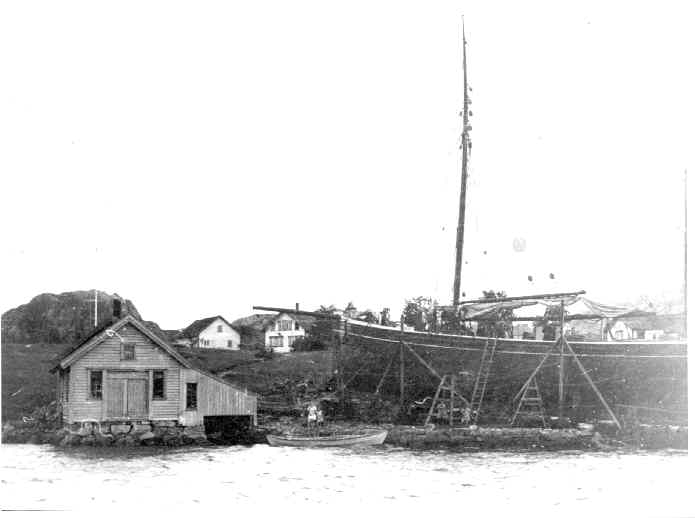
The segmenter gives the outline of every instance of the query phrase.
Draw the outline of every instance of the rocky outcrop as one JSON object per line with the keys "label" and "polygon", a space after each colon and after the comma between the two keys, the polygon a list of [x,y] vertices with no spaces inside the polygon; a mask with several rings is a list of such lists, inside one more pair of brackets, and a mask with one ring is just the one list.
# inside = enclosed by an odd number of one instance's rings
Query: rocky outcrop
{"label": "rocky outcrop", "polygon": [[[28,303],[2,313],[1,325],[3,343],[39,343],[76,344],[94,331],[94,291],[74,291],[57,294],[44,293],[35,297]],[[118,295],[97,291],[97,313],[99,326],[106,324],[112,320],[114,299],[121,300],[121,315],[130,314],[141,320],[141,318],[132,301],[123,299]],[[159,327],[154,324],[159,331]]]}

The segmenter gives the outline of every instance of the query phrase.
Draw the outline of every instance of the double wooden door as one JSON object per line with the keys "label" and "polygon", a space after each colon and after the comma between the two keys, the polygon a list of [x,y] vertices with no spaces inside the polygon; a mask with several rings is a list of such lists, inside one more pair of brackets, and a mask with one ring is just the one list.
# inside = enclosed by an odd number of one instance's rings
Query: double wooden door
{"label": "double wooden door", "polygon": [[108,372],[107,376],[106,391],[106,410],[107,418],[127,418],[131,419],[144,418],[148,418],[148,407],[149,395],[148,386],[149,376],[147,372]]}

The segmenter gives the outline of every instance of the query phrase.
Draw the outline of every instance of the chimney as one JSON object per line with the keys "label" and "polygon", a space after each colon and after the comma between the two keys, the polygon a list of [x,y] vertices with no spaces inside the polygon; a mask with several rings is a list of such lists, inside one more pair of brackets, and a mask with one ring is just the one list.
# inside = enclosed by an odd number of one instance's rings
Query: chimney
{"label": "chimney", "polygon": [[113,305],[113,316],[114,320],[120,320],[122,317],[121,312],[122,314],[122,303],[120,299],[116,298],[114,298],[112,303]]}
{"label": "chimney", "polygon": [[297,301],[295,304],[295,310],[298,311],[299,311],[299,304]]}

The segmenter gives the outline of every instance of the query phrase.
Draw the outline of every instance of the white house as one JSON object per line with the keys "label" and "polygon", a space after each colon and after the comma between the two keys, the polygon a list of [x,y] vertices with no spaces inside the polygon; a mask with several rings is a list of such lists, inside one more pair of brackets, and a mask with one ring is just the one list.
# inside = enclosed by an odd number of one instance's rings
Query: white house
{"label": "white house", "polygon": [[233,326],[222,317],[218,315],[195,321],[181,332],[176,342],[178,344],[186,344],[192,347],[209,348],[221,348],[234,350],[238,350],[240,345],[240,334]]}
{"label": "white house", "polygon": [[267,324],[264,330],[265,334],[265,347],[271,349],[276,352],[290,352],[292,344],[299,338],[306,336],[306,331],[299,321],[286,313],[279,314]]}

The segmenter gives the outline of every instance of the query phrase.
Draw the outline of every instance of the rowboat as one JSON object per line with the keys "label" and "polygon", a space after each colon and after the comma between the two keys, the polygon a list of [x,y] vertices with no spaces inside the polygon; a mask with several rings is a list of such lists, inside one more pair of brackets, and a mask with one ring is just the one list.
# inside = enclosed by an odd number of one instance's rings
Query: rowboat
{"label": "rowboat", "polygon": [[333,447],[381,445],[387,436],[388,430],[379,430],[358,434],[350,434],[323,436],[278,435],[266,435],[268,443],[272,446],[313,447]]}

